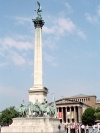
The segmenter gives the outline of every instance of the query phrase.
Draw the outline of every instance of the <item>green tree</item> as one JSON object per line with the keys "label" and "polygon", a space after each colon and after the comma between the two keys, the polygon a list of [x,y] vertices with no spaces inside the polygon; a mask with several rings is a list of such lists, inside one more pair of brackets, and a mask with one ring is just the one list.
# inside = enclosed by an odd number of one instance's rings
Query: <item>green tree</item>
{"label": "green tree", "polygon": [[95,108],[94,110],[91,106],[90,108],[87,108],[84,112],[82,116],[82,122],[84,125],[88,125],[91,126],[95,123],[95,119],[96,119],[94,114],[95,112]]}
{"label": "green tree", "polygon": [[8,125],[12,123],[12,118],[18,117],[18,112],[13,108],[15,107],[9,107],[11,108],[7,108],[1,112],[0,117],[0,125]]}
{"label": "green tree", "polygon": [[96,118],[96,120],[100,120],[100,107],[99,107],[95,110],[95,114],[94,114]]}

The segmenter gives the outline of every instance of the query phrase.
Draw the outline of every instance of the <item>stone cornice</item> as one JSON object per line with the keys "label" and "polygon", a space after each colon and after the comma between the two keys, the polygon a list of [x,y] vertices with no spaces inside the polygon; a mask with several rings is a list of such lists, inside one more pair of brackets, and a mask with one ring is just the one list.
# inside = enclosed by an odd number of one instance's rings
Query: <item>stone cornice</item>
{"label": "stone cornice", "polygon": [[48,93],[48,89],[45,87],[42,88],[44,89],[40,89],[30,88],[32,89],[28,90],[30,94],[31,93],[36,92],[34,93],[39,92],[41,92]]}

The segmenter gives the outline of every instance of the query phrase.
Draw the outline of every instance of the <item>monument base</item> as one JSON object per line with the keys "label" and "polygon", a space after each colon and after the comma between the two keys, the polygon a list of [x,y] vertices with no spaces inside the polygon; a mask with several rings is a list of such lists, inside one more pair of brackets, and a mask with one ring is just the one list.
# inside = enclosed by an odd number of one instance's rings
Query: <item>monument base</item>
{"label": "monument base", "polygon": [[29,101],[33,103],[33,105],[36,101],[37,98],[38,100],[38,102],[43,103],[45,98],[46,100],[47,98],[48,89],[46,87],[40,86],[34,86],[32,89],[31,87],[29,91],[28,89],[29,95]]}
{"label": "monument base", "polygon": [[7,132],[14,133],[38,133],[36,132],[40,133],[38,132],[42,133],[40,132],[48,133],[52,133],[56,132],[54,133],[58,132],[58,126],[60,123],[58,118],[51,118],[39,117],[35,117],[33,118],[15,118],[13,119],[13,123],[7,127],[2,127],[1,132],[2,133],[7,133],[5,132],[9,133]]}

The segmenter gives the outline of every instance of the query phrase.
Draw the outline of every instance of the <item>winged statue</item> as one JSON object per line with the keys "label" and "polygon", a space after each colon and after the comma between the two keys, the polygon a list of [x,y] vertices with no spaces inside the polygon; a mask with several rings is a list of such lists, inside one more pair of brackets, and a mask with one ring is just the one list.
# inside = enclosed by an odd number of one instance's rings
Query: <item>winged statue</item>
{"label": "winged statue", "polygon": [[41,16],[42,8],[39,2],[37,1],[38,6],[37,13],[39,19],[43,18]]}

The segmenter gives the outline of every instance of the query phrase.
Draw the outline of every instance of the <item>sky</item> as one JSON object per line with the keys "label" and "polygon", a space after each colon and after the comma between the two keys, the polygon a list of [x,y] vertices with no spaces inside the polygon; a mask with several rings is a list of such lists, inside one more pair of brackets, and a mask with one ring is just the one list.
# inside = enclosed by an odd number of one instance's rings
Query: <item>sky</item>
{"label": "sky", "polygon": [[[91,95],[96,95],[98,101],[100,98],[100,0],[38,0],[42,7],[42,11],[41,15],[45,23],[42,29],[42,34],[43,56],[43,86],[47,87],[49,91],[48,96],[47,94],[48,101],[52,101],[53,97],[52,92],[56,100],[60,99],[64,97],[68,97],[80,94]],[[34,64],[34,37],[35,29],[32,20],[36,18],[37,14],[35,10],[38,8],[36,0],[0,0],[0,110],[4,109],[11,106],[19,106],[23,100],[27,103],[29,94],[28,95],[28,90],[34,86],[33,72]]]}

